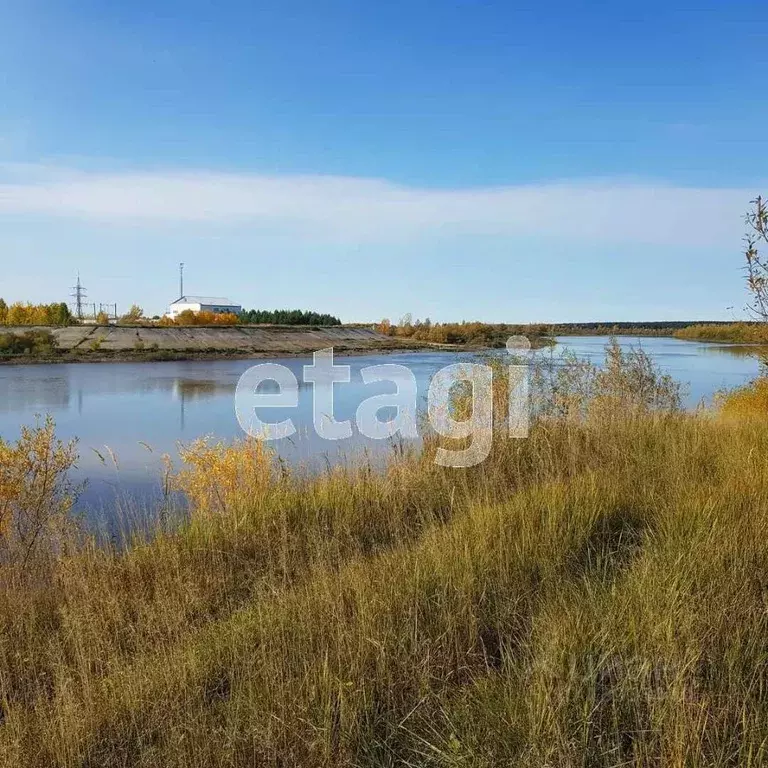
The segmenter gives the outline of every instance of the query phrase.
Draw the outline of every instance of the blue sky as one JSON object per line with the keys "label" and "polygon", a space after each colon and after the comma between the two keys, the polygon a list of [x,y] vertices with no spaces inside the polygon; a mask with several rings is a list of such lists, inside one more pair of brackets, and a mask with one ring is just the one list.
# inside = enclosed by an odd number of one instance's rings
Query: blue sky
{"label": "blue sky", "polygon": [[176,296],[177,262],[185,261],[188,292],[225,295],[249,307],[299,306],[338,313],[346,322],[412,314],[439,320],[540,321],[683,319],[740,317],[745,300],[741,267],[742,215],[755,194],[768,192],[765,83],[768,72],[768,4],[755,2],[661,3],[560,3],[523,7],[507,2],[126,2],[0,0],[0,296],[47,302],[64,298],[79,269],[92,299],[159,312]]}

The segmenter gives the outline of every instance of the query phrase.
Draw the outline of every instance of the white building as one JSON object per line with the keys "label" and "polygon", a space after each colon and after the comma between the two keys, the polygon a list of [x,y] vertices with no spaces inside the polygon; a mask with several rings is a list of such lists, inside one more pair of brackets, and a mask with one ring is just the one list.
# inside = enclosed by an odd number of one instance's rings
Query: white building
{"label": "white building", "polygon": [[187,310],[197,313],[204,311],[219,314],[230,313],[239,314],[242,310],[242,306],[232,303],[229,299],[221,297],[189,296],[183,296],[170,304],[167,316],[174,319],[181,313]]}

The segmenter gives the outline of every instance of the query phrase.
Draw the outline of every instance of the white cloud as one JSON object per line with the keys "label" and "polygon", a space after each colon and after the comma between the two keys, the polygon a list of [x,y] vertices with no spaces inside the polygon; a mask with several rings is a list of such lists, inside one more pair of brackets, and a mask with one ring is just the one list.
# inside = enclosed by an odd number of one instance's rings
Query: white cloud
{"label": "white cloud", "polygon": [[91,219],[115,223],[188,222],[248,222],[304,236],[361,241],[391,241],[432,234],[486,234],[517,237],[551,237],[576,243],[625,242],[665,245],[722,245],[732,248],[742,232],[742,214],[756,191],[751,189],[682,187],[660,183],[601,180],[578,180],[526,185],[455,189],[418,188],[374,179],[326,176],[276,176],[206,172],[137,172],[97,173],[39,166],[6,166],[0,169],[0,215],[35,215]]}

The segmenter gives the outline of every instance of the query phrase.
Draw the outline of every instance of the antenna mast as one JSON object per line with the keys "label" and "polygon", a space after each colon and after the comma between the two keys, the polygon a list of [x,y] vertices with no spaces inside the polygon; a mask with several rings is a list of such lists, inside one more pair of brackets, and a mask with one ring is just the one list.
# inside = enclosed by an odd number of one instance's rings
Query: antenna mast
{"label": "antenna mast", "polygon": [[183,274],[184,266],[184,262],[180,262],[179,265],[179,298],[182,298],[184,295]]}

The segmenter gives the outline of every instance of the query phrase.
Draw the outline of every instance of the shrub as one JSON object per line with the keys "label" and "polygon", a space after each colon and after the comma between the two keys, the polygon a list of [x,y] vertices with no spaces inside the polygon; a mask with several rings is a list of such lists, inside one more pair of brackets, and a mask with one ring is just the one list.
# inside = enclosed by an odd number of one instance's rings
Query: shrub
{"label": "shrub", "polygon": [[224,326],[230,326],[240,324],[240,318],[236,315],[232,313],[214,313],[206,311],[196,312],[189,310],[184,310],[174,318],[166,317],[161,318],[159,322],[160,326],[211,326],[215,325]]}
{"label": "shrub", "polygon": [[527,325],[491,324],[479,322],[444,323],[433,323],[429,320],[412,322],[408,315],[397,325],[392,325],[387,318],[374,326],[376,330],[386,335],[439,344],[464,344],[476,347],[502,348],[510,335],[525,335],[539,346],[547,342],[544,336],[544,327],[539,325]]}
{"label": "shrub", "polygon": [[66,444],[55,438],[53,421],[49,416],[43,424],[32,428],[22,427],[20,439],[13,445],[0,439],[0,562],[4,564],[16,562],[27,563],[38,551],[49,555],[59,542],[70,522],[69,514],[76,496],[76,488],[67,476],[77,459],[75,441]]}
{"label": "shrub", "polygon": [[32,354],[39,356],[53,355],[57,348],[57,341],[51,332],[43,329],[36,329],[19,333],[0,333],[0,355]]}
{"label": "shrub", "polygon": [[675,337],[686,340],[727,343],[764,344],[768,344],[768,324],[753,322],[733,322],[735,323],[711,324],[697,324],[675,331]]}
{"label": "shrub", "polygon": [[748,417],[753,416],[763,417],[768,416],[768,378],[761,377],[746,385],[730,391],[720,393],[716,399],[716,403],[719,407],[721,413],[726,416]]}
{"label": "shrub", "polygon": [[578,419],[610,415],[624,417],[632,415],[652,413],[673,413],[681,410],[681,385],[670,376],[661,372],[647,353],[641,348],[624,351],[614,338],[606,347],[606,359],[602,368],[567,353],[559,356],[537,357],[532,364],[532,406],[535,417]]}
{"label": "shrub", "polygon": [[[268,489],[273,475],[273,455],[260,440],[250,439],[232,444],[212,443],[206,439],[199,439],[179,451],[185,467],[176,474],[174,480],[175,487],[183,492],[198,513],[235,517],[243,512],[243,502],[253,504],[255,497]],[[247,490],[244,498],[243,489]]]}

